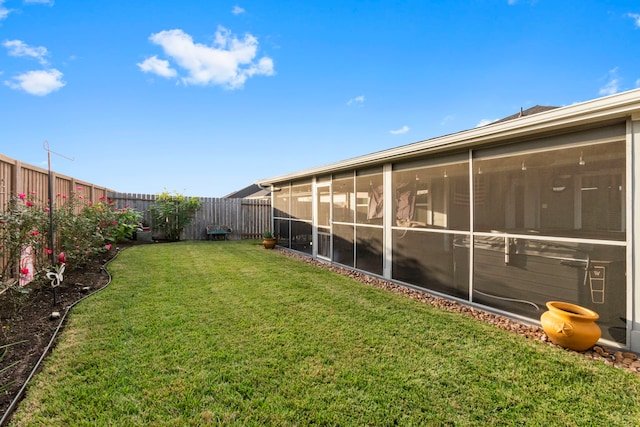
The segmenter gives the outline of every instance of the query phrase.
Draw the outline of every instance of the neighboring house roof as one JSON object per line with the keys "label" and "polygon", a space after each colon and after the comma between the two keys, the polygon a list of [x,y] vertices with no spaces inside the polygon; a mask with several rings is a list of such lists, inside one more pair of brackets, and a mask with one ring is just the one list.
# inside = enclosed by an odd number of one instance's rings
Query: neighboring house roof
{"label": "neighboring house roof", "polygon": [[270,190],[268,189],[262,188],[256,184],[253,184],[224,196],[224,198],[239,198],[262,199],[270,199]]}
{"label": "neighboring house roof", "polygon": [[522,117],[528,116],[547,111],[555,109],[560,107],[552,106],[543,106],[538,105],[524,110],[521,108],[520,112],[503,118],[495,121],[490,123],[492,124],[504,122]]}

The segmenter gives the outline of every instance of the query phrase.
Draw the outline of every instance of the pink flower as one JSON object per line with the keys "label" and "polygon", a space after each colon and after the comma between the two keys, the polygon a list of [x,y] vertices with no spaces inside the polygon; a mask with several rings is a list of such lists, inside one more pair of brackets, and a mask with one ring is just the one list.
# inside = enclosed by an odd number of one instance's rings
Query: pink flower
{"label": "pink flower", "polygon": [[41,233],[39,231],[35,230],[33,232],[32,230],[30,234],[33,236],[37,236]]}
{"label": "pink flower", "polygon": [[102,196],[100,196],[99,199],[101,201],[105,200],[106,198],[104,195]]}
{"label": "pink flower", "polygon": [[37,194],[36,191],[32,191],[34,190],[30,191],[30,194],[34,195]]}
{"label": "pink flower", "polygon": [[45,253],[49,255],[53,253],[53,252],[52,250],[47,248],[46,250],[45,248]]}
{"label": "pink flower", "polygon": [[20,273],[23,275],[27,275],[29,274],[29,270],[28,268],[24,268],[20,270]]}
{"label": "pink flower", "polygon": [[58,261],[61,263],[66,263],[66,256],[64,252],[60,252],[58,256]]}
{"label": "pink flower", "polygon": [[50,208],[49,207],[45,207],[44,210],[45,212],[49,212],[50,210]]}
{"label": "pink flower", "polygon": [[110,250],[112,246],[111,244],[108,244],[105,246],[106,250]]}
{"label": "pink flower", "polygon": [[83,189],[83,187],[81,186],[77,186],[77,190],[80,191],[84,190]]}
{"label": "pink flower", "polygon": [[23,200],[26,198],[26,194],[22,193],[20,193],[19,196],[20,199]]}
{"label": "pink flower", "polygon": [[27,201],[26,204],[26,206],[30,207],[33,206],[33,202],[29,201]]}

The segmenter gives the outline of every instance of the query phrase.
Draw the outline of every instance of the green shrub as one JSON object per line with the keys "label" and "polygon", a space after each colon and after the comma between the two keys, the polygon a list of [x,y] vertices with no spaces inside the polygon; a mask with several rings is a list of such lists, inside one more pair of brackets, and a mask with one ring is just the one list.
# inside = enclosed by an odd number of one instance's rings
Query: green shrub
{"label": "green shrub", "polygon": [[193,219],[195,215],[202,207],[203,203],[198,197],[187,197],[177,193],[170,193],[166,191],[158,195],[155,202],[150,208],[153,224],[153,228],[164,233],[164,237],[170,241],[178,241],[183,230]]}

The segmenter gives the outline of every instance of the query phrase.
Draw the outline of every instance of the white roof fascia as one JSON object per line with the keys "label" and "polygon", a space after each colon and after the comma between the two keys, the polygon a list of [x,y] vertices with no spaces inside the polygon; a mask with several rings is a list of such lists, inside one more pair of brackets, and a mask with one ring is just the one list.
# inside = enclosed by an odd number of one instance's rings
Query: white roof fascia
{"label": "white roof fascia", "polygon": [[469,148],[478,145],[548,132],[557,131],[567,128],[618,119],[640,114],[640,89],[633,90],[559,108],[531,115],[434,138],[341,161],[284,175],[257,181],[258,185],[268,185],[336,171],[376,164],[453,148]]}

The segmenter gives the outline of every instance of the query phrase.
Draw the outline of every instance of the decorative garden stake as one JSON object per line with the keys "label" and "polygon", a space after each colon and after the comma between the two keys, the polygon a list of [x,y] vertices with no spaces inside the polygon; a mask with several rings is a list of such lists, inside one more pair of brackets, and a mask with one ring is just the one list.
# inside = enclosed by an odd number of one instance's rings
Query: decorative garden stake
{"label": "decorative garden stake", "polygon": [[[53,290],[53,294],[54,300],[53,304],[57,306],[57,298],[56,289],[64,279],[63,275],[65,268],[66,264],[62,263],[55,266],[53,270],[46,273],[46,277],[51,281],[51,285]],[[65,255],[62,252],[61,255]]]}
{"label": "decorative garden stake", "polygon": [[565,302],[551,301],[545,304],[549,310],[541,315],[541,323],[544,330],[547,335],[554,344],[577,351],[583,351],[592,347],[601,338],[601,329],[595,322],[600,316],[594,311],[578,305]]}

